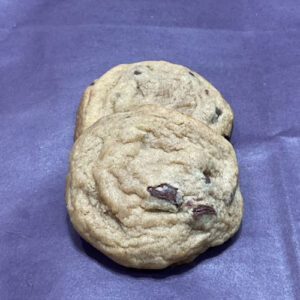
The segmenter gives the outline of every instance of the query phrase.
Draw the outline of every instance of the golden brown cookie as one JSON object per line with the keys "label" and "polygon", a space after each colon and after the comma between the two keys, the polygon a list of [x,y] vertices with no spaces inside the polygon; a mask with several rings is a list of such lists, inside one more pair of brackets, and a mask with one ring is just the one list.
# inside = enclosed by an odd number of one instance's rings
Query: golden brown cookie
{"label": "golden brown cookie", "polygon": [[147,61],[138,63],[119,65],[113,68],[89,86],[84,93],[80,107],[77,114],[76,134],[76,138],[87,128],[89,127],[102,117],[113,113],[129,111],[143,104],[158,104],[168,108],[171,108],[193,117],[201,121],[218,133],[225,136],[230,136],[232,128],[233,118],[233,113],[229,105],[222,96],[210,83],[197,73],[183,66],[163,61]]}
{"label": "golden brown cookie", "polygon": [[114,114],[102,118],[80,136],[75,143],[71,157],[67,188],[67,206],[72,223],[81,236],[99,250],[118,263],[128,267],[158,269],[171,265],[190,261],[210,247],[224,243],[239,229],[243,212],[243,200],[238,187],[238,168],[234,150],[228,141],[200,122],[176,111],[167,109],[157,105],[145,105],[134,111]]}

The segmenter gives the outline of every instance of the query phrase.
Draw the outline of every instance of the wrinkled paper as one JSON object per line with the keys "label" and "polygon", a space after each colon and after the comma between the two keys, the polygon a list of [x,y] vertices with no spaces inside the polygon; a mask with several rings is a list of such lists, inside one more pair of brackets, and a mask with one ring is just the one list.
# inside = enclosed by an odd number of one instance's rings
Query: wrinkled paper
{"label": "wrinkled paper", "polygon": [[[299,1],[260,0],[248,1],[193,1],[165,0],[117,1],[26,0],[26,1],[0,1],[0,154],[0,229],[0,299],[295,299],[300,297],[300,185],[299,181],[300,173],[300,91],[299,84],[300,62],[300,16]],[[64,196],[69,154],[73,143],[76,110],[85,87],[114,65],[142,60],[165,60],[185,65],[202,74],[218,88],[231,105],[235,113],[235,120],[232,141],[236,149],[240,167],[240,183],[245,202],[245,214],[242,228],[236,236],[224,245],[209,250],[192,264],[159,271],[141,271],[127,269],[116,264],[92,248],[75,233],[68,219]]]}

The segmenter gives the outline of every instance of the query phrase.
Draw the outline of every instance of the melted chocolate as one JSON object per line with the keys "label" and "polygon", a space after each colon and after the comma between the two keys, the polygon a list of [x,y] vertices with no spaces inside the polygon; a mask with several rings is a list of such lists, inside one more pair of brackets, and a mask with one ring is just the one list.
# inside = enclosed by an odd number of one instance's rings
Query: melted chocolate
{"label": "melted chocolate", "polygon": [[193,209],[193,216],[194,218],[198,218],[202,216],[203,215],[216,215],[216,212],[214,208],[210,206],[206,205],[199,205]]}
{"label": "melted chocolate", "polygon": [[150,194],[152,196],[156,198],[170,202],[170,203],[175,205],[178,206],[179,204],[177,200],[177,193],[178,189],[169,184],[165,183],[155,186],[149,186],[147,189],[147,190]]}

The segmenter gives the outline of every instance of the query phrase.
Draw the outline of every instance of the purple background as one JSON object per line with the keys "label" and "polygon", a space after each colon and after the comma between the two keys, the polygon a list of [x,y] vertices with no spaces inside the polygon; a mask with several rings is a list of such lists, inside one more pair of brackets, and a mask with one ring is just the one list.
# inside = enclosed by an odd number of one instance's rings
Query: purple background
{"label": "purple background", "polygon": [[[300,298],[300,120],[300,0],[272,0],[230,1],[226,0],[182,1],[175,0],[105,1],[4,0],[0,2],[0,182],[0,299],[275,299],[291,299]],[[70,226],[64,202],[65,180],[68,167],[68,156],[72,146],[76,111],[82,93],[87,85],[111,67],[120,63],[160,59],[167,60],[188,66],[202,74],[222,92],[235,111],[235,123],[232,141],[237,151],[240,167],[241,188],[245,199],[245,215],[242,229],[233,239],[222,246],[210,250],[200,257],[194,264],[160,271],[137,271],[120,267],[82,241]]]}

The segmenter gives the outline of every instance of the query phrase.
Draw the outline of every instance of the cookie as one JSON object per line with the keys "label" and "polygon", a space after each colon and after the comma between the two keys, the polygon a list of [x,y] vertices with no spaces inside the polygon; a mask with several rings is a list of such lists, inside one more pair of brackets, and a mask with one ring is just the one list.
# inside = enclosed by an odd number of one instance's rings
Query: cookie
{"label": "cookie", "polygon": [[147,104],[159,104],[168,108],[171,108],[200,120],[219,134],[229,137],[231,133],[233,120],[233,113],[229,105],[222,96],[210,83],[197,73],[183,66],[163,61],[147,61],[137,63],[120,65],[113,68],[97,80],[92,83],[86,90],[82,98],[81,104],[77,114],[76,137],[102,117],[113,113],[129,111],[140,105]]}
{"label": "cookie", "polygon": [[81,236],[99,250],[121,265],[136,268],[159,269],[175,264],[189,262],[210,247],[222,244],[237,231],[241,222],[243,210],[243,200],[238,187],[238,170],[236,156],[231,144],[204,124],[190,117],[173,110],[166,109],[158,105],[147,105],[130,112],[118,113],[103,117],[80,136],[75,143],[71,156],[66,195],[68,211],[73,225]]}

